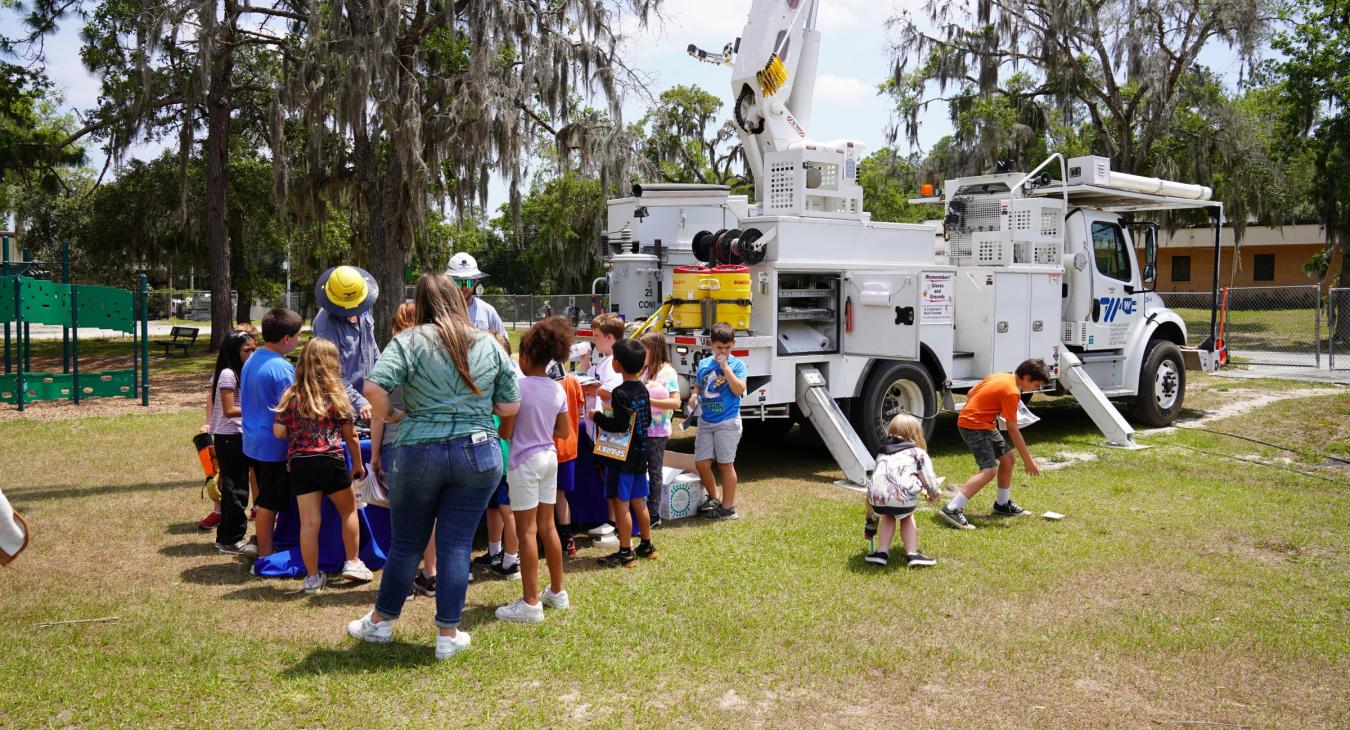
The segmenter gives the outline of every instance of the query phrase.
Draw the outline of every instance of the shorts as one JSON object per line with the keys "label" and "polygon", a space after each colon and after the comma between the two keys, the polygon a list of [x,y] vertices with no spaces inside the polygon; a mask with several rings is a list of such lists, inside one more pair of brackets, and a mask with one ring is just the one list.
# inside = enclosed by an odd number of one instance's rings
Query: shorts
{"label": "shorts", "polygon": [[541,504],[555,505],[558,482],[558,467],[556,451],[549,449],[534,453],[523,462],[508,471],[507,479],[510,504],[513,511],[524,511],[532,509]]}
{"label": "shorts", "polygon": [[874,505],[870,508],[875,514],[899,518],[907,516],[914,512],[915,507],[901,507],[879,506]]}
{"label": "shorts", "polygon": [[293,455],[290,460],[291,484],[293,492],[297,496],[318,492],[329,495],[351,488],[351,477],[344,457],[340,454]]}
{"label": "shorts", "polygon": [[576,488],[576,466],[577,460],[573,459],[565,462],[558,463],[557,480],[557,490],[570,494],[574,492]]}
{"label": "shorts", "polygon": [[975,459],[978,467],[982,470],[997,467],[999,459],[1005,454],[1009,453],[1011,449],[998,430],[983,430],[969,429],[958,427],[959,432]]}
{"label": "shorts", "polygon": [[511,503],[509,492],[508,481],[506,475],[504,474],[497,488],[489,502],[489,506],[509,506]]}
{"label": "shorts", "polygon": [[743,428],[740,417],[731,420],[714,424],[710,424],[700,421],[696,433],[694,453],[695,462],[713,460],[720,464],[734,463]]}
{"label": "shorts", "polygon": [[260,461],[249,458],[249,463],[254,472],[258,493],[254,501],[255,507],[275,512],[289,511],[294,496],[291,489],[291,481],[286,462]]}
{"label": "shorts", "polygon": [[650,492],[647,474],[626,472],[612,469],[606,481],[606,497],[626,502],[637,499],[646,499]]}

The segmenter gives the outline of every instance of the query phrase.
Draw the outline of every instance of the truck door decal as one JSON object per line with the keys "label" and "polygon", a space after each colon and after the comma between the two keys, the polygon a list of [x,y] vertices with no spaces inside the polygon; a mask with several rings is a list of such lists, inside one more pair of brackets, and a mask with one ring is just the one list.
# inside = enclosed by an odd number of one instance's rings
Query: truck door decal
{"label": "truck door decal", "polygon": [[1131,297],[1101,297],[1099,302],[1103,310],[1103,314],[1102,321],[1109,323],[1114,321],[1117,314],[1122,314],[1129,315],[1134,313],[1135,309],[1135,300]]}

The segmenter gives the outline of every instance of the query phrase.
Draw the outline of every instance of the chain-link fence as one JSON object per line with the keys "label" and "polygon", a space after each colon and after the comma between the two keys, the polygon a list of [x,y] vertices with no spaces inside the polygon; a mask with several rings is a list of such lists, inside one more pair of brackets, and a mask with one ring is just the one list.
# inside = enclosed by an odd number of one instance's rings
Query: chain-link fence
{"label": "chain-link fence", "polygon": [[1330,369],[1350,369],[1350,288],[1333,288],[1328,290],[1326,314],[1327,348]]}
{"label": "chain-link fence", "polygon": [[[608,295],[583,293],[579,294],[539,294],[527,295],[485,294],[480,297],[495,308],[507,327],[512,329],[525,327],[546,317],[555,315],[566,316],[581,326],[588,325],[591,319],[600,313],[608,310]],[[412,302],[414,286],[406,286],[405,299]]]}
{"label": "chain-link fence", "polygon": [[[1233,363],[1322,368],[1323,358],[1329,358],[1320,287],[1316,285],[1297,286],[1231,287],[1220,291],[1220,317],[1224,342]],[[1211,294],[1207,292],[1160,293],[1167,305],[1184,319],[1194,344],[1209,335]]]}

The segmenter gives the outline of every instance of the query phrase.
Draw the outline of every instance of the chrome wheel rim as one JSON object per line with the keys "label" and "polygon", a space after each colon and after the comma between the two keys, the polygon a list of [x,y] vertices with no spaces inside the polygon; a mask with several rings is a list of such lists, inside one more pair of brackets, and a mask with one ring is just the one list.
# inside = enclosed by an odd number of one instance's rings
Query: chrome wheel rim
{"label": "chrome wheel rim", "polygon": [[1156,402],[1161,410],[1166,411],[1174,407],[1180,398],[1180,374],[1174,362],[1169,359],[1162,361],[1155,372],[1154,387],[1154,394]]}
{"label": "chrome wheel rim", "polygon": [[878,433],[884,441],[887,434],[886,429],[891,419],[900,412],[906,412],[921,419],[929,414],[924,413],[924,401],[922,389],[916,382],[906,379],[900,379],[891,384],[887,389],[881,401],[881,406],[877,426]]}

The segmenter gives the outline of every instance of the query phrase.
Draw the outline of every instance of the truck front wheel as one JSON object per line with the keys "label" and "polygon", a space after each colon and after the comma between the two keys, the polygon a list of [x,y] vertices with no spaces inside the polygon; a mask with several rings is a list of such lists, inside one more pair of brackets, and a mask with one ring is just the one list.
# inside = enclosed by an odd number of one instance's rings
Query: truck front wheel
{"label": "truck front wheel", "polygon": [[905,411],[921,419],[925,440],[929,439],[935,427],[937,408],[937,397],[932,377],[922,364],[915,362],[893,362],[880,364],[867,380],[860,398],[855,403],[854,426],[870,453],[879,453],[881,445],[886,437],[886,426],[897,413]]}
{"label": "truck front wheel", "polygon": [[1154,340],[1150,344],[1141,370],[1137,396],[1133,399],[1132,412],[1135,420],[1154,427],[1170,426],[1179,415],[1183,405],[1186,381],[1184,362],[1181,352],[1176,344],[1165,340]]}

